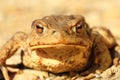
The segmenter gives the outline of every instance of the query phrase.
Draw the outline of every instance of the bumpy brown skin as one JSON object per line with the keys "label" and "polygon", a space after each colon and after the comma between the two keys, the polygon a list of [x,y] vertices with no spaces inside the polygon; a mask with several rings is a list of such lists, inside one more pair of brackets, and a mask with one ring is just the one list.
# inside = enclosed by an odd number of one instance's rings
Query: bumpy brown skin
{"label": "bumpy brown skin", "polygon": [[19,48],[23,49],[24,54],[23,55],[23,64],[28,67],[39,70],[43,70],[48,71],[55,73],[67,72],[74,71],[81,71],[85,69],[89,68],[90,71],[93,71],[97,69],[104,70],[110,66],[111,62],[111,56],[108,49],[104,43],[100,35],[100,34],[97,33],[91,30],[87,24],[82,16],[78,15],[72,15],[68,16],[62,15],[58,15],[60,16],[47,16],[41,19],[38,19],[33,22],[32,27],[31,33],[27,35],[27,34],[23,32],[19,32],[14,35],[0,50],[0,64],[3,65],[5,64],[6,59],[12,56]]}

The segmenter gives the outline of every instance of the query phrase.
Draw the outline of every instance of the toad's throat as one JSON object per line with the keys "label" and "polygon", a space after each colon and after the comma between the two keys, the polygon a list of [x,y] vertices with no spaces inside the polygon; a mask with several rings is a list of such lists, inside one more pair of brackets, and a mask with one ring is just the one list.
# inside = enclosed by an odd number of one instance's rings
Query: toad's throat
{"label": "toad's throat", "polygon": [[87,55],[87,57],[89,56],[84,53],[88,53],[88,48],[86,46],[76,45],[70,45],[62,44],[58,44],[56,45],[47,45],[33,46],[31,48],[33,52],[35,51],[37,55],[41,58],[50,59],[52,59],[60,61],[63,60],[61,61],[66,62],[66,60],[73,59],[77,57],[78,56],[79,56],[81,60],[84,56],[86,57]]}

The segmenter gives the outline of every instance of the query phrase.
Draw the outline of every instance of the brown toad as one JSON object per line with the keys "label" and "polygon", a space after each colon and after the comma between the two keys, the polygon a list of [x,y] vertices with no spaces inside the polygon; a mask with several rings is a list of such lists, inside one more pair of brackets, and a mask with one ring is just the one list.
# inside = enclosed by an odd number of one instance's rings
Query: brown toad
{"label": "brown toad", "polygon": [[90,72],[91,71],[98,69],[104,70],[109,67],[112,61],[112,59],[109,51],[107,46],[104,43],[103,39],[102,39],[100,34],[95,31],[94,31],[91,29],[89,27],[82,16],[78,15],[72,15],[68,16],[62,15],[58,15],[60,16],[47,16],[41,19],[38,19],[33,22],[31,31],[27,36],[27,34],[23,32],[19,32],[14,35],[0,50],[0,65],[4,65],[6,60],[7,59],[13,55],[19,48],[21,48],[24,54],[22,56],[22,60],[24,65],[30,68],[32,68],[38,70],[42,70],[49,71],[54,73],[58,73],[76,71],[82,71],[89,68]]}

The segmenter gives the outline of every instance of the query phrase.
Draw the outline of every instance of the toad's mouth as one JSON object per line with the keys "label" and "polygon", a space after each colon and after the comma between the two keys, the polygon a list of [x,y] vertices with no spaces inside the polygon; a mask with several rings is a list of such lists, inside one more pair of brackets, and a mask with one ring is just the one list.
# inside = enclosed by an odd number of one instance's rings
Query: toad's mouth
{"label": "toad's mouth", "polygon": [[54,44],[56,45],[52,44],[54,45],[43,45],[31,46],[31,50],[39,49],[46,48],[57,48],[70,47],[79,48],[83,49],[87,47],[85,45],[81,45],[69,44]]}
{"label": "toad's mouth", "polygon": [[37,54],[38,55],[41,57],[49,59],[47,58],[51,59],[62,60],[67,60],[72,59],[69,57],[71,57],[75,56],[73,57],[78,56],[83,56],[84,54],[84,52],[85,54],[87,50],[88,52],[88,47],[87,46],[79,45],[75,44],[77,45],[73,44],[55,44],[51,45],[39,45],[35,46],[35,45],[30,47],[33,52],[35,51]]}

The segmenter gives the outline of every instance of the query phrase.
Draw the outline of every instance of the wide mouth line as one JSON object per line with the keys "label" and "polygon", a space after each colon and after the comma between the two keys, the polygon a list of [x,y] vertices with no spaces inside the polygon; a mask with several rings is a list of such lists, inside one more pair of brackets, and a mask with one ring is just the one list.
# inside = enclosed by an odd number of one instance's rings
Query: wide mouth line
{"label": "wide mouth line", "polygon": [[33,46],[29,47],[33,50],[36,49],[48,48],[51,47],[66,47],[64,46],[68,47],[72,46],[77,47],[85,48],[85,46],[76,44],[52,44],[54,45],[50,44],[48,45],[41,45]]}

